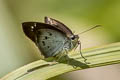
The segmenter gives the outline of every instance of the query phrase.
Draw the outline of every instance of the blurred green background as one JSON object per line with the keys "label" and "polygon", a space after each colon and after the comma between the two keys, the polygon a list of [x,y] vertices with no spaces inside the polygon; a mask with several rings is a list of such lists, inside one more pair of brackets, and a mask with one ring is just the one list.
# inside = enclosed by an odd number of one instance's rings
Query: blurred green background
{"label": "blurred green background", "polygon": [[[25,37],[24,33],[22,32],[22,28],[21,23],[27,21],[38,21],[43,22],[44,18],[44,16],[46,16],[57,19],[67,25],[73,32],[78,33],[98,24],[102,25],[102,27],[93,30],[80,35],[80,40],[82,43],[82,48],[87,48],[89,47],[102,45],[120,41],[120,12],[120,0],[0,0],[0,77],[1,77],[14,70],[24,65],[34,61],[40,59],[39,52],[38,50],[33,43],[29,39]],[[119,65],[115,65],[113,66],[109,66],[91,69],[69,73],[50,79],[53,80],[82,80],[119,80],[120,78],[119,73],[120,75],[119,67],[120,69]]]}

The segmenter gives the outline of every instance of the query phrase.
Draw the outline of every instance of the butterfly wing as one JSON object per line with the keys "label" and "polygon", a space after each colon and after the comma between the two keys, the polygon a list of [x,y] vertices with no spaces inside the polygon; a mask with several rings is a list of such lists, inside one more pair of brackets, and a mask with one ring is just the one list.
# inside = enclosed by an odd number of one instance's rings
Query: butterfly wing
{"label": "butterfly wing", "polygon": [[60,30],[56,28],[51,25],[43,23],[37,22],[24,22],[23,24],[22,22],[22,27],[24,32],[26,36],[32,40],[34,42],[36,42],[36,34],[38,33],[36,33],[38,29],[45,29],[46,28],[56,30],[60,32],[63,32],[61,31]]}
{"label": "butterfly wing", "polygon": [[52,29],[39,29],[38,32],[41,33],[37,35],[37,44],[39,48],[46,57],[55,56],[56,55],[60,52],[61,52],[64,46],[64,42],[65,43],[67,38],[66,37],[63,33],[57,31]]}
{"label": "butterfly wing", "polygon": [[35,36],[36,38],[35,29],[36,23],[32,22],[26,22],[22,23],[23,32],[24,32],[26,36],[34,42],[35,42]]}
{"label": "butterfly wing", "polygon": [[65,41],[68,39],[64,33],[50,25],[42,23],[34,22],[26,22],[22,24],[24,33],[26,34],[26,36],[30,38],[38,47],[42,53],[45,57],[55,56],[56,55],[60,52],[61,52],[64,46]]}
{"label": "butterfly wing", "polygon": [[73,36],[74,35],[70,29],[65,25],[61,22],[52,18],[46,17],[45,18],[45,23],[48,24],[52,25],[58,29],[62,31],[69,37],[69,36]]}

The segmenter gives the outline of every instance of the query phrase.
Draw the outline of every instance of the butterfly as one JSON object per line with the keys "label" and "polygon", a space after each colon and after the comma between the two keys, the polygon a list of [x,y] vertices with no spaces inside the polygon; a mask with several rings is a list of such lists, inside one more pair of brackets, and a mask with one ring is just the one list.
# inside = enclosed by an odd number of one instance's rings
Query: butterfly
{"label": "butterfly", "polygon": [[81,50],[81,44],[79,40],[79,36],[74,34],[73,33],[66,25],[59,21],[52,18],[46,17],[45,16],[44,21],[46,23],[38,22],[23,22],[22,25],[23,31],[27,37],[33,41],[39,49],[42,54],[43,54],[45,58],[51,57],[55,57],[59,59],[64,56],[67,55],[68,55],[69,52],[80,45],[80,53],[82,58],[84,58],[84,62],[86,62],[87,59],[82,55]]}

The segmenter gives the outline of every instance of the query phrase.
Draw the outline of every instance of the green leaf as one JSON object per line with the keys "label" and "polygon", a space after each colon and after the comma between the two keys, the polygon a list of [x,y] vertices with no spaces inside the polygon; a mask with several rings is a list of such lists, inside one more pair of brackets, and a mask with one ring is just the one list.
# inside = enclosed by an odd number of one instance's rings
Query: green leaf
{"label": "green leaf", "polygon": [[37,61],[34,62],[24,66],[10,73],[2,78],[2,80],[45,80],[56,76],[65,73],[77,70],[80,70],[90,68],[103,66],[108,65],[116,64],[120,63],[120,42],[116,43],[111,44],[98,47],[96,47],[89,49],[82,50],[83,54],[87,60],[90,64],[86,64],[84,63],[84,59],[80,56],[79,52],[76,51],[72,51],[69,59],[70,59],[69,65],[67,62],[65,59],[66,58],[62,58],[61,62],[60,63],[50,62],[50,61],[54,60],[53,58],[49,58],[45,60],[41,60]]}

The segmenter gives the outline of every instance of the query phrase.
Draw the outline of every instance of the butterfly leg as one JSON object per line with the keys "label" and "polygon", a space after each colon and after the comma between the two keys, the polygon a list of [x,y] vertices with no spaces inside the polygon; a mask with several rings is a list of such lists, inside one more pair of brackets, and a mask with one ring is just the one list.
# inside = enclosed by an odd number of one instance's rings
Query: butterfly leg
{"label": "butterfly leg", "polygon": [[85,61],[87,61],[87,60],[83,55],[81,51],[81,42],[79,41],[78,43],[80,51],[80,54],[82,58],[83,58],[85,63],[88,64],[90,63]]}
{"label": "butterfly leg", "polygon": [[65,58],[67,62],[68,65],[70,63],[70,59],[68,55],[68,51],[69,50],[65,49],[65,54],[66,54]]}
{"label": "butterfly leg", "polygon": [[55,61],[60,61],[61,58],[65,56],[66,62],[67,60],[67,64],[69,64],[69,60],[70,60],[68,56],[68,50],[66,49],[64,49],[65,52],[60,55],[59,56],[57,60]]}
{"label": "butterfly leg", "polygon": [[57,60],[55,61],[60,61],[60,60],[64,55],[65,57],[65,53],[61,53],[61,54],[57,56]]}
{"label": "butterfly leg", "polygon": [[79,45],[80,44],[77,44],[74,49],[74,52],[76,50]]}

